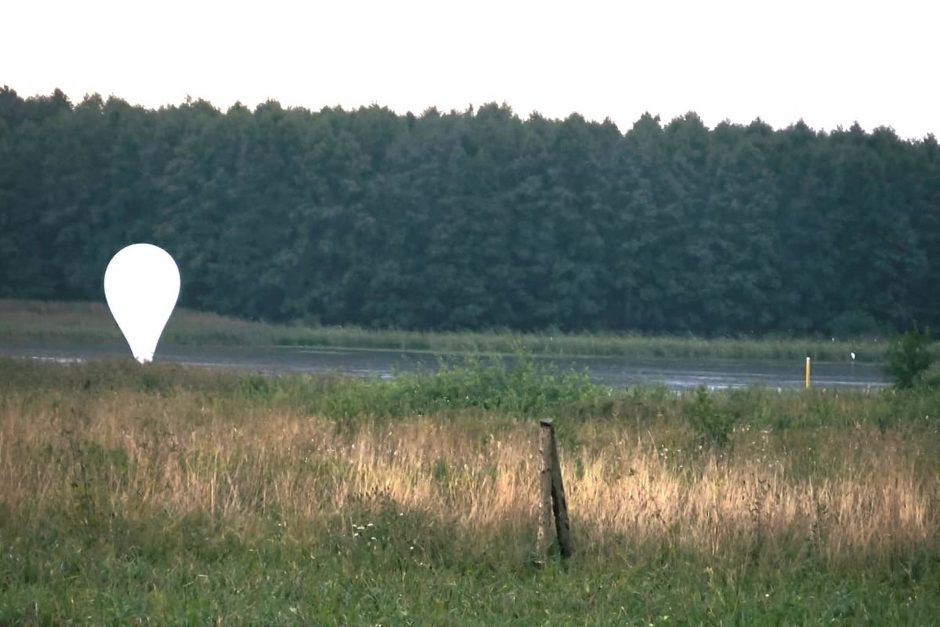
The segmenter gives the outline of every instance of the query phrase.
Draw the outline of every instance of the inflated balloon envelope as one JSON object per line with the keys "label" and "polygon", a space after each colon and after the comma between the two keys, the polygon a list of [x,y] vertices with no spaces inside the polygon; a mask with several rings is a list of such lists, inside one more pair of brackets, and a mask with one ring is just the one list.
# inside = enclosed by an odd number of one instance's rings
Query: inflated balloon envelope
{"label": "inflated balloon envelope", "polygon": [[172,257],[163,249],[150,244],[140,243],[124,247],[110,261],[104,274],[104,290],[108,305],[115,320],[127,341],[133,355],[141,364],[152,361],[156,348],[165,326],[176,304],[180,287],[180,276],[178,268]]}

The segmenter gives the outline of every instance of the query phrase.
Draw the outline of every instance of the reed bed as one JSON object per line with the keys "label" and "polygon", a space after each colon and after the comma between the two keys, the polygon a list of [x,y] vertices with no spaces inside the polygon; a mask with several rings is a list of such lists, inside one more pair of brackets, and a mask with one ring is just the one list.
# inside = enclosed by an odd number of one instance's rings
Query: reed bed
{"label": "reed bed", "polygon": [[[162,340],[165,345],[306,346],[345,349],[427,351],[438,353],[468,353],[513,354],[523,350],[534,355],[559,356],[627,356],[638,358],[801,360],[808,355],[817,360],[849,362],[853,353],[859,362],[878,362],[882,360],[889,342],[884,337],[794,338],[749,338],[652,336],[634,333],[599,332],[569,333],[554,331],[524,333],[507,330],[452,332],[429,332],[389,329],[366,329],[353,326],[325,326],[296,324],[273,324],[178,308],[169,321]],[[0,299],[0,339],[8,342],[63,343],[122,342],[121,335],[104,304],[9,300]]]}

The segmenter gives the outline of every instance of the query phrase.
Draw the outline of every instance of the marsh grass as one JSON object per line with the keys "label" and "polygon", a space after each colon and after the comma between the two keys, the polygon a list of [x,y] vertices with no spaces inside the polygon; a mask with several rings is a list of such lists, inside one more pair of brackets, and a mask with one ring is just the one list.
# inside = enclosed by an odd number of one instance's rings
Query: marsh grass
{"label": "marsh grass", "polygon": [[[0,339],[10,342],[53,343],[69,342],[80,343],[123,343],[123,338],[105,303],[37,301],[0,299]],[[171,316],[161,340],[169,344],[215,344],[219,345],[270,344],[275,342],[265,325],[209,313],[198,312],[178,307]]]}
{"label": "marsh grass", "polygon": [[[710,395],[710,413],[737,412],[727,447],[704,447],[688,415],[698,401],[657,388],[612,392],[539,371],[488,370],[482,365],[417,376],[408,383],[301,377],[267,378],[120,361],[66,365],[0,359],[0,622],[183,622],[365,624],[601,623],[922,622],[934,616],[940,596],[940,439],[937,417],[920,411],[937,401],[936,393],[827,394],[758,390]],[[528,416],[555,416],[576,548],[574,559],[539,570],[531,566],[536,521],[537,427]],[[542,390],[521,396],[545,399],[536,409],[524,402],[452,404],[452,399],[512,385]],[[876,416],[891,411],[896,419],[882,430]],[[371,397],[352,406],[331,398]]]}
{"label": "marsh grass", "polygon": [[[557,356],[626,356],[641,358],[802,360],[806,356],[825,361],[847,361],[852,351],[860,362],[877,362],[883,359],[888,343],[878,338],[716,338],[653,336],[624,333],[590,333],[570,334],[558,332],[524,333],[507,331],[473,332],[431,332],[366,329],[355,327],[320,327],[268,324],[178,308],[170,319],[162,339],[168,345],[221,345],[248,346],[270,345],[357,349],[424,351],[439,353],[479,353],[495,355],[511,355],[521,351],[534,355]],[[8,342],[48,343],[122,343],[122,338],[104,303],[70,303],[0,299],[0,340]]]}

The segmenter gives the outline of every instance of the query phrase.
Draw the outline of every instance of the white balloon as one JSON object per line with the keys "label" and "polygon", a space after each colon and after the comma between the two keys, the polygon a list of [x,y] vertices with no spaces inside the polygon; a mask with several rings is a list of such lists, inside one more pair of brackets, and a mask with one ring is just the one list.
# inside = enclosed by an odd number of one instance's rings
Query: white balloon
{"label": "white balloon", "polygon": [[104,289],[107,302],[114,318],[127,341],[134,357],[142,364],[152,361],[160,336],[176,304],[180,287],[180,276],[178,268],[172,257],[163,249],[150,244],[140,243],[124,247],[110,261],[104,274]]}

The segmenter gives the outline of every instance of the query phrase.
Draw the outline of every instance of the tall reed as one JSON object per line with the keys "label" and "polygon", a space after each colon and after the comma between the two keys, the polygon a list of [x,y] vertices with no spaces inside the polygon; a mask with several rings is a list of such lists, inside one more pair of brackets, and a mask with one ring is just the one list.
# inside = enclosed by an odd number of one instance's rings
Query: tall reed
{"label": "tall reed", "polygon": [[[625,356],[635,358],[801,360],[808,355],[819,360],[848,362],[854,354],[859,361],[876,362],[882,360],[888,344],[883,338],[723,338],[652,336],[633,333],[602,332],[566,333],[551,331],[523,333],[506,330],[454,332],[429,332],[389,329],[380,330],[346,326],[331,327],[255,322],[180,308],[171,317],[163,336],[163,344],[254,346],[265,345],[326,347],[348,349],[428,351],[439,353],[472,353],[511,354],[522,350],[539,355]],[[121,335],[103,303],[67,303],[0,299],[0,340],[37,343],[90,342],[121,343]]]}

